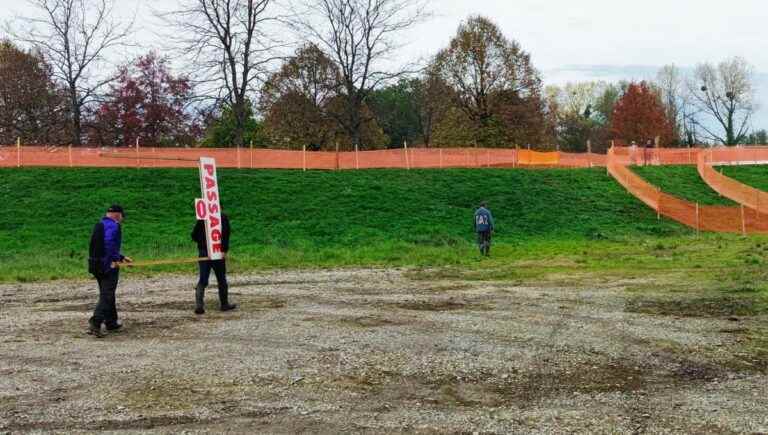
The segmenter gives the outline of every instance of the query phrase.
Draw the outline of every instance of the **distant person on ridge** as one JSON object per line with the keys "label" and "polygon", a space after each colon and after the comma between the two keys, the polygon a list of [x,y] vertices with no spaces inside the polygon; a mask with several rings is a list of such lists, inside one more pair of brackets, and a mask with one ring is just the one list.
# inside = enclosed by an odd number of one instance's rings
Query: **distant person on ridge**
{"label": "distant person on ridge", "polygon": [[494,222],[492,214],[487,208],[487,204],[483,202],[474,214],[474,228],[477,235],[477,242],[482,256],[490,256],[491,239],[492,233],[494,230]]}
{"label": "distant person on ridge", "polygon": [[89,321],[88,333],[99,338],[103,337],[100,325],[105,324],[108,331],[118,331],[122,326],[118,321],[118,317],[116,305],[116,290],[119,278],[119,267],[121,263],[131,263],[132,259],[121,254],[121,243],[122,239],[121,224],[124,219],[124,212],[122,207],[118,205],[113,205],[108,208],[105,216],[95,225],[91,237],[89,251],[88,270],[96,278],[99,289],[99,298],[93,314]]}
{"label": "distant person on ridge", "polygon": [[[195,299],[196,305],[194,313],[200,315],[205,314],[204,305],[204,295],[206,287],[208,286],[211,269],[213,269],[217,280],[220,305],[220,311],[229,311],[235,309],[238,305],[229,303],[228,294],[228,284],[226,276],[226,255],[229,250],[230,232],[230,223],[227,215],[222,212],[222,250],[225,256],[220,260],[207,260],[199,261],[199,280],[196,287]],[[196,242],[198,246],[198,254],[200,258],[204,258],[208,257],[207,243],[205,225],[204,220],[198,220],[191,235],[192,240]]]}

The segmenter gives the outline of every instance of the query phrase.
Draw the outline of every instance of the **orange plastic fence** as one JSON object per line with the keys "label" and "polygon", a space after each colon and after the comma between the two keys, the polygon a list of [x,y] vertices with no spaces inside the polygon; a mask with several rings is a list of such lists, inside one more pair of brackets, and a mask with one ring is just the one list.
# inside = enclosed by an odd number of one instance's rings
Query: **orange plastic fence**
{"label": "orange plastic fence", "polygon": [[726,197],[753,210],[757,210],[761,213],[768,213],[768,193],[742,183],[721,174],[714,169],[712,165],[768,164],[768,147],[751,147],[749,148],[718,148],[702,151],[699,155],[697,160],[699,173],[702,179],[714,190]]}
{"label": "orange plastic fence", "polygon": [[581,167],[604,166],[606,162],[604,155],[588,153],[541,152],[524,149],[472,148],[410,148],[367,151],[326,152],[240,148],[160,148],[152,147],[126,148],[102,148],[51,146],[11,146],[0,146],[0,167],[31,166],[76,167],[195,167],[195,160],[202,156],[215,157],[219,166],[229,168],[346,170],[380,168],[471,168],[494,167]]}
{"label": "orange plastic fence", "polygon": [[[626,148],[614,148],[609,150],[607,168],[610,174],[631,193],[657,212],[659,216],[665,216],[699,231],[725,232],[746,234],[763,233],[768,233],[768,214],[743,206],[704,206],[681,199],[662,191],[649,183],[630,170],[628,165],[634,161],[634,150]],[[662,164],[665,160],[664,150],[657,150],[656,155]],[[676,152],[669,155],[669,161],[682,158],[682,153]],[[694,155],[697,163],[704,153]]]}

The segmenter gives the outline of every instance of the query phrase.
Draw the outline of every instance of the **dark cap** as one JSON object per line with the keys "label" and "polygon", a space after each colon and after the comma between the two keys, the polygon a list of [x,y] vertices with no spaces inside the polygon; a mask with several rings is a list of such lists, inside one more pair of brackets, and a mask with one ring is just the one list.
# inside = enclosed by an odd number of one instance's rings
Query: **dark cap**
{"label": "dark cap", "polygon": [[107,209],[107,212],[121,213],[124,217],[125,215],[123,208],[120,205],[114,204]]}

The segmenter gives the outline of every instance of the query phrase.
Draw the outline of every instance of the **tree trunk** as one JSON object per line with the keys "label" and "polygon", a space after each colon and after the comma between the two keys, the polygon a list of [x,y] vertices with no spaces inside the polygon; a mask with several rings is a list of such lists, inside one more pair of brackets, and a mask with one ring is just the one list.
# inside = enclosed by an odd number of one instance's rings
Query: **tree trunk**
{"label": "tree trunk", "polygon": [[72,115],[72,133],[72,144],[76,146],[81,145],[81,136],[82,132],[81,121],[81,106],[78,100],[76,91],[74,86],[70,86],[70,100]]}
{"label": "tree trunk", "polygon": [[244,142],[244,138],[246,119],[246,112],[243,101],[235,103],[234,109],[235,119],[234,144],[231,144],[235,147],[239,147],[243,146]]}

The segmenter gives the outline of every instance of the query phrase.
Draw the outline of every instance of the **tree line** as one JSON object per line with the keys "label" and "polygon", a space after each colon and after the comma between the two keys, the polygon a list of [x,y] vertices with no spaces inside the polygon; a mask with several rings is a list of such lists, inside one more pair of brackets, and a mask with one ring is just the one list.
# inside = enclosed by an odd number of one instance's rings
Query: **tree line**
{"label": "tree line", "polygon": [[604,151],[611,142],[670,145],[766,143],[766,131],[751,128],[755,107],[753,67],[737,56],[717,64],[701,63],[689,74],[673,66],[663,66],[655,80],[617,83],[586,82],[546,87],[528,52],[488,17],[470,16],[460,24],[447,46],[422,63],[393,62],[402,47],[403,35],[431,17],[423,0],[297,0],[279,4],[274,0],[179,0],[177,9],[157,14],[171,31],[162,49],[182,61],[177,73],[171,68],[170,57],[155,49],[115,68],[108,61],[109,54],[133,47],[134,24],[114,17],[114,0],[29,0],[39,13],[33,17],[20,17],[5,29],[10,36],[0,43],[0,143],[12,143],[20,136],[27,143],[115,146],[247,146],[315,150],[392,148],[404,145],[504,147],[517,146],[570,151]]}

